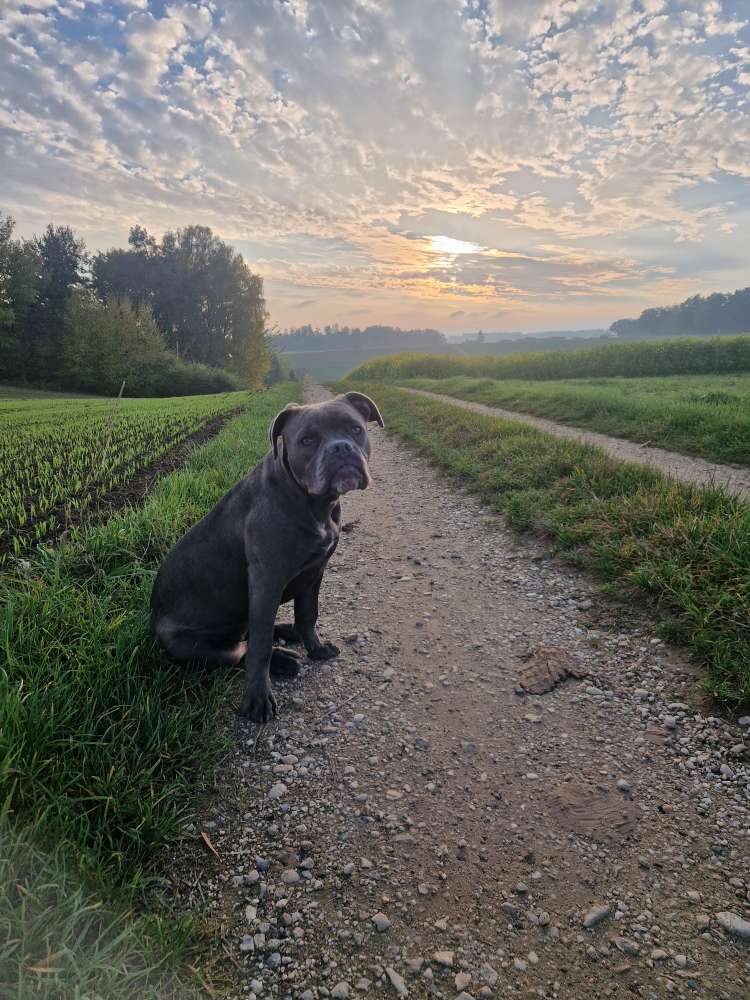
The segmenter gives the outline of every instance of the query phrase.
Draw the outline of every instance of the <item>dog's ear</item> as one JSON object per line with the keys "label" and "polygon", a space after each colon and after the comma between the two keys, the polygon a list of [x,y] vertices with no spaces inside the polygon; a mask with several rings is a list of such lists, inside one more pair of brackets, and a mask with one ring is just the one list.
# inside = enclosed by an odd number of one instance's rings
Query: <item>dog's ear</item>
{"label": "dog's ear", "polygon": [[269,435],[273,451],[274,459],[278,458],[278,438],[282,434],[284,426],[292,415],[303,408],[297,404],[290,403],[282,410],[276,416],[270,428]]}
{"label": "dog's ear", "polygon": [[384,427],[384,422],[379,410],[375,403],[367,396],[358,392],[352,391],[344,394],[342,398],[348,402],[364,417],[367,422],[377,422],[380,427]]}

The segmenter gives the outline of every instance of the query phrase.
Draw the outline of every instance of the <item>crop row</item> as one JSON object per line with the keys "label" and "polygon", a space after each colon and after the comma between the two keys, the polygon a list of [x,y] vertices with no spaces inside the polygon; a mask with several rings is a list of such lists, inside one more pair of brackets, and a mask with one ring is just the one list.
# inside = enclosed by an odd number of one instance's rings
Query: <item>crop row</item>
{"label": "crop row", "polygon": [[126,482],[215,417],[244,405],[249,398],[246,392],[225,394],[159,399],[111,400],[34,400],[0,403],[0,563],[10,555],[20,555],[25,549],[63,527],[72,516],[96,506],[97,500]]}

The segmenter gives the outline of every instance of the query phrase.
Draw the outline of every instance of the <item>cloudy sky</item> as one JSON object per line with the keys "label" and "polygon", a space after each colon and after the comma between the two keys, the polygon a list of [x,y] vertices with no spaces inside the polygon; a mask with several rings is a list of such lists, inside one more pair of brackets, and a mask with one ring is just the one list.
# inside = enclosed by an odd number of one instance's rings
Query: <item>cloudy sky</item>
{"label": "cloudy sky", "polygon": [[3,0],[0,4],[0,209],[12,213],[23,236],[40,231],[48,221],[71,224],[93,249],[125,244],[130,225],[140,222],[155,233],[190,222],[206,224],[235,245],[265,280],[269,311],[277,325],[384,322],[456,331],[595,327],[686,296],[750,285],[750,4],[745,0],[220,0],[200,4],[156,0]]}

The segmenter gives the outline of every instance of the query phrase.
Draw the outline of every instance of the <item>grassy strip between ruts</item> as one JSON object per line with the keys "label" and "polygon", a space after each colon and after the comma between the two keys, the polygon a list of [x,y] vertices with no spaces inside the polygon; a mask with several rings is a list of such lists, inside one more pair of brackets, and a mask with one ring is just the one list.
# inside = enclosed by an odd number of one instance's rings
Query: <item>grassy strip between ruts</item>
{"label": "grassy strip between ruts", "polygon": [[460,377],[445,379],[412,379],[398,384],[551,419],[591,430],[706,458],[712,461],[750,465],[750,374],[716,376],[679,376],[664,378],[585,380],[581,379],[555,382],[533,382]]}
{"label": "grassy strip between ruts", "polygon": [[750,702],[750,508],[722,492],[683,485],[638,465],[615,461],[600,449],[553,437],[522,423],[474,413],[444,402],[413,396],[393,387],[357,383],[357,388],[370,393],[384,412],[386,427],[441,468],[447,469],[492,507],[505,513],[514,529],[547,535],[564,556],[602,576],[620,595],[641,596],[657,611],[665,637],[688,647],[708,668],[706,685],[715,696],[736,707]]}
{"label": "grassy strip between ruts", "polygon": [[[0,577],[0,647],[4,651],[0,680],[0,786],[3,817],[0,846],[15,873],[5,873],[1,892],[62,904],[58,930],[37,933],[44,914],[6,901],[0,908],[0,994],[5,997],[171,996],[158,963],[151,967],[136,943],[144,940],[174,961],[184,954],[186,931],[180,922],[157,916],[128,922],[129,932],[113,949],[112,962],[90,960],[95,944],[115,940],[114,924],[94,930],[86,897],[81,896],[80,922],[65,901],[72,898],[71,876],[115,897],[120,907],[136,904],[148,882],[150,862],[156,849],[178,838],[185,824],[190,780],[217,762],[226,748],[215,721],[227,685],[189,676],[162,661],[147,630],[148,595],[158,562],[170,545],[261,457],[267,448],[267,429],[275,413],[299,391],[285,384],[261,394],[207,446],[195,452],[184,469],[162,480],[144,507],[128,510],[54,550],[44,550],[33,557],[26,571]],[[35,851],[44,851],[57,875],[33,875]],[[182,986],[176,995],[190,995]]]}

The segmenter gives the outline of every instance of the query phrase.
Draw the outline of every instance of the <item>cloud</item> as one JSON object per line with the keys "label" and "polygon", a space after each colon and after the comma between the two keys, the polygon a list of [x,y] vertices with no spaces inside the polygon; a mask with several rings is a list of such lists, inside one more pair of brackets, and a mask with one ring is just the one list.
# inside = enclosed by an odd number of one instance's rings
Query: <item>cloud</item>
{"label": "cloud", "polygon": [[[750,172],[750,36],[739,6],[707,0],[491,0],[482,3],[434,0],[427,18],[420,0],[334,4],[316,0],[150,4],[144,0],[93,5],[71,0],[7,0],[0,28],[0,156],[5,202],[27,232],[53,219],[72,223],[95,245],[124,241],[128,226],[139,221],[157,230],[195,220],[244,246],[264,246],[253,261],[279,296],[270,310],[309,311],[323,321],[326,298],[336,289],[351,303],[357,296],[437,310],[452,323],[472,320],[466,301],[512,310],[577,308],[585,318],[591,300],[624,301],[625,290],[667,294],[665,271],[680,245],[733,240]],[[627,233],[633,238],[626,255],[612,249]],[[481,252],[451,254],[457,242],[472,245]],[[429,238],[444,238],[442,255]]]}

